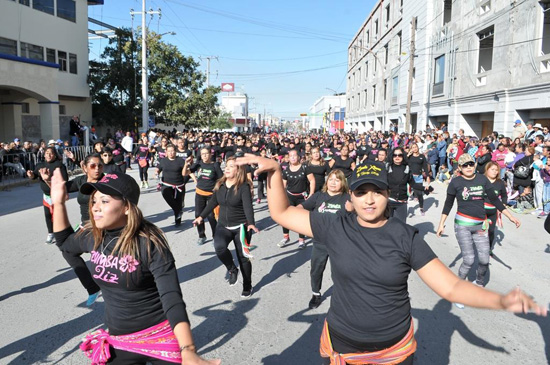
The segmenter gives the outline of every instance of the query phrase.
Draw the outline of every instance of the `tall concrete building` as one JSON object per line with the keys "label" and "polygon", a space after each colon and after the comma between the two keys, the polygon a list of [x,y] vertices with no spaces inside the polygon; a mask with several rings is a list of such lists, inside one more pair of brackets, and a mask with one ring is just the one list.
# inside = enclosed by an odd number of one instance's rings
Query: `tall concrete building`
{"label": "tall concrete building", "polygon": [[6,141],[17,137],[28,140],[67,138],[69,134],[69,121],[73,115],[79,115],[82,121],[91,124],[92,117],[91,104],[88,82],[88,5],[103,4],[103,0],[5,0],[0,3],[1,20],[0,25],[0,140]]}
{"label": "tall concrete building", "polygon": [[430,0],[419,2],[408,0],[382,0],[377,4],[348,47],[349,55],[346,128],[361,131],[371,129],[388,129],[390,123],[398,125],[400,131],[404,130],[408,93],[411,29],[412,18],[417,17],[415,40],[414,67],[412,75],[411,130],[422,130],[445,123],[452,133],[463,128],[468,135],[485,136],[494,130],[510,136],[515,120],[550,125],[550,9],[550,0],[478,0],[474,1]]}

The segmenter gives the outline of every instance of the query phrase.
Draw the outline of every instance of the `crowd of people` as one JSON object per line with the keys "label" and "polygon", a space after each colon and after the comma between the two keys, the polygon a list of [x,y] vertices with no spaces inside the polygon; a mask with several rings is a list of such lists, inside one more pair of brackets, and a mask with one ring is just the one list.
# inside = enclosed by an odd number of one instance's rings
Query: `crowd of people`
{"label": "crowd of people", "polygon": [[[310,236],[313,240],[310,274],[312,293],[308,308],[317,308],[321,303],[321,283],[327,260],[331,262],[334,291],[321,339],[321,353],[332,364],[392,363],[412,364],[416,346],[406,283],[412,268],[435,293],[463,308],[467,306],[546,314],[529,296],[516,289],[504,296],[485,289],[487,270],[501,213],[519,228],[522,222],[514,215],[531,212],[542,218],[550,214],[550,133],[539,125],[524,127],[516,122],[514,139],[494,133],[479,140],[460,131],[453,135],[443,128],[420,133],[374,132],[301,135],[259,131],[244,133],[151,130],[134,138],[131,133],[111,135],[93,142],[93,151],[81,161],[69,151],[61,153],[53,146],[46,146],[43,161],[23,169],[29,178],[40,180],[49,245],[55,242],[87,291],[89,306],[103,293],[108,330],[89,334],[81,347],[90,358],[116,364],[139,363],[212,363],[197,357],[170,247],[162,231],[144,218],[138,206],[140,191],[156,188],[173,213],[174,225],[181,226],[187,184],[192,180],[195,187],[195,221],[200,246],[207,241],[205,219],[209,224],[216,256],[227,269],[229,285],[237,284],[239,271],[243,277],[242,298],[249,298],[253,293],[251,241],[256,228],[253,208],[266,198],[271,218],[283,228],[283,239],[276,244],[282,249],[290,243],[290,230],[298,234],[298,248],[304,249]],[[458,206],[453,225],[463,260],[456,276],[441,262],[413,226],[407,224],[409,202],[417,201],[419,214],[425,215],[424,197],[433,192],[432,182],[447,184],[447,196],[436,235],[441,236],[455,200]],[[65,207],[68,192],[77,192],[82,215],[75,229],[69,223]],[[69,181],[66,164],[80,165],[85,175]],[[91,276],[80,255],[89,251],[96,275]],[[475,250],[479,259],[474,283],[466,281],[474,262]],[[126,173],[133,166],[139,170],[139,184]],[[238,263],[234,262],[229,246],[233,241]]]}

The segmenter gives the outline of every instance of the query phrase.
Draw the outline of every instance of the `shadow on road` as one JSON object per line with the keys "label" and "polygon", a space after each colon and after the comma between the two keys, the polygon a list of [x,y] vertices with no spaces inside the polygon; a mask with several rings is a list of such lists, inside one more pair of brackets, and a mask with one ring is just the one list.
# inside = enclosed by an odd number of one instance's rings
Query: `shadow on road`
{"label": "shadow on road", "polygon": [[452,304],[442,298],[431,310],[427,309],[411,309],[412,316],[418,320],[418,326],[416,330],[415,336],[418,342],[418,346],[415,355],[415,363],[424,364],[450,364],[449,355],[451,351],[451,339],[455,331],[472,345],[493,351],[508,353],[504,348],[493,345],[482,338],[473,333],[462,320],[462,319],[451,312]]}
{"label": "shadow on road", "polygon": [[42,289],[44,289],[54,285],[69,281],[76,278],[76,275],[73,270],[69,267],[62,269],[58,270],[58,272],[64,271],[62,273],[46,281],[41,283],[35,284],[22,288],[19,290],[10,292],[0,296],[0,302],[7,299],[17,295],[24,294],[32,293]]}
{"label": "shadow on road", "polygon": [[540,327],[543,339],[545,343],[545,353],[548,365],[550,362],[550,322],[547,317],[538,316],[532,313],[526,314],[515,314],[516,316],[526,320],[532,321],[536,323]]}
{"label": "shadow on road", "polygon": [[199,256],[211,256],[204,260],[194,262],[179,268],[177,272],[180,283],[184,283],[185,282],[205,275],[222,265],[214,252],[205,252]]}

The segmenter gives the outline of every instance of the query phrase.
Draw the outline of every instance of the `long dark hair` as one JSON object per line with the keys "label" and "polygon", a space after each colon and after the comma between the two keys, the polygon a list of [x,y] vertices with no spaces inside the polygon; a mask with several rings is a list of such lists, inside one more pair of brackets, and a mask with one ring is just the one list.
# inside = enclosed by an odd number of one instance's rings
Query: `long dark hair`
{"label": "long dark hair", "polygon": [[393,160],[393,156],[396,151],[401,151],[402,157],[402,161],[401,165],[406,166],[408,165],[407,155],[405,152],[404,148],[400,146],[399,146],[392,150],[391,155],[389,161],[390,165],[394,165]]}

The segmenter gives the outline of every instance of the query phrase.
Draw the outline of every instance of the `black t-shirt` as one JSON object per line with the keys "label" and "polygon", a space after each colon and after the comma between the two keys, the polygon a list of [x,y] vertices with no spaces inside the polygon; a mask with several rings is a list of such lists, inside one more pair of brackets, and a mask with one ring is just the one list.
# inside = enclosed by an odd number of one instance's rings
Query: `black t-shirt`
{"label": "black t-shirt", "polygon": [[159,170],[163,172],[162,178],[163,182],[174,185],[180,185],[184,184],[184,178],[182,175],[182,171],[185,164],[184,160],[178,157],[176,157],[173,161],[168,158],[163,158],[157,167]]}
{"label": "black t-shirt", "polygon": [[347,178],[348,178],[352,175],[353,171],[351,167],[354,161],[352,158],[348,157],[348,158],[344,160],[339,156],[334,156],[333,159],[335,162],[332,168],[332,170],[339,169],[343,172],[346,177]]}
{"label": "black t-shirt", "polygon": [[[70,227],[62,231],[55,233],[56,243],[62,251],[77,254],[91,252],[92,276],[101,289],[105,304],[105,323],[112,335],[130,334],[158,324],[167,319],[173,329],[179,322],[189,322],[182,296],[181,290],[173,255],[169,249],[165,249],[162,253],[143,237],[139,236],[139,257],[112,255],[112,251],[116,244],[117,237],[121,235],[122,229],[114,231],[107,231],[102,246],[94,250],[94,240],[90,233],[84,232],[77,236]],[[147,246],[150,246],[150,256],[147,252]]]}
{"label": "black t-shirt", "polygon": [[335,214],[340,211],[345,211],[345,205],[347,201],[350,201],[350,195],[343,193],[332,196],[327,193],[328,192],[318,191],[306,200],[304,202],[300,203],[304,209],[311,211],[315,211],[321,213],[328,213]]}
{"label": "black t-shirt", "polygon": [[[85,222],[90,219],[89,212],[89,203],[90,195],[85,195],[80,192],[80,188],[83,184],[87,182],[87,175],[81,175],[72,180],[67,183],[67,189],[69,193],[74,192],[78,192],[77,201],[80,207],[81,218],[81,222]],[[101,176],[98,178],[100,179],[103,177]]]}
{"label": "black t-shirt", "polygon": [[45,182],[43,180],[40,174],[40,169],[44,168],[48,168],[51,177],[56,169],[59,168],[65,181],[68,181],[68,176],[67,171],[65,166],[60,159],[58,159],[49,163],[45,161],[37,164],[33,172],[35,178],[39,178],[41,190],[47,195],[50,195],[50,186]]}
{"label": "black t-shirt", "polygon": [[392,164],[387,166],[388,174],[388,184],[390,191],[390,198],[394,200],[402,201],[406,201],[408,197],[407,190],[407,184],[417,190],[423,190],[423,185],[419,183],[416,183],[409,168],[405,165],[398,165]]}
{"label": "black t-shirt", "polygon": [[160,146],[155,148],[156,149],[156,153],[159,160],[161,160],[165,158],[166,156],[166,150]]}
{"label": "black t-shirt", "polygon": [[269,142],[266,147],[268,151],[270,151],[273,156],[278,154],[279,149],[279,145],[272,142]]}
{"label": "black t-shirt", "polygon": [[324,163],[323,165],[316,165],[309,163],[307,167],[308,167],[309,172],[313,174],[315,181],[315,190],[316,192],[321,190],[324,186],[326,177],[330,171],[330,167],[328,163]]}
{"label": "black t-shirt", "polygon": [[254,214],[252,203],[252,199],[250,187],[249,183],[243,183],[235,193],[235,185],[229,188],[224,184],[215,192],[200,216],[205,218],[212,212],[215,207],[219,205],[220,209],[218,217],[218,223],[225,227],[234,227],[241,224],[255,225]]}
{"label": "black t-shirt", "polygon": [[490,189],[490,182],[485,175],[476,174],[474,178],[470,180],[466,179],[462,176],[458,176],[452,179],[447,190],[447,196],[442,213],[448,215],[452,208],[455,198],[457,201],[457,212],[478,219],[486,219],[486,214],[484,204],[486,196],[489,201],[500,211],[504,210],[505,208],[501,201],[497,197],[493,189]]}
{"label": "black t-shirt", "polygon": [[424,173],[428,173],[429,171],[427,161],[425,156],[421,154],[418,156],[414,156],[412,155],[408,157],[408,163],[411,173],[415,175],[422,175],[424,171]]}
{"label": "black t-shirt", "polygon": [[308,180],[307,175],[310,173],[305,165],[301,165],[299,169],[295,172],[291,171],[290,166],[282,171],[282,175],[283,179],[287,181],[286,190],[291,193],[295,194],[299,194],[308,191]]}
{"label": "black t-shirt", "polygon": [[119,143],[115,143],[114,147],[113,145],[107,144],[107,147],[111,148],[113,157],[113,160],[115,164],[120,165],[124,160],[125,150]]}
{"label": "black t-shirt", "polygon": [[[493,190],[494,191],[496,196],[501,200],[503,204],[507,204],[507,192],[505,183],[501,180],[496,180],[496,181],[492,183],[489,180],[489,189]],[[487,196],[486,195],[485,202],[485,207],[488,208],[492,208],[492,210],[496,210],[495,209],[494,205],[490,202]]]}
{"label": "black t-shirt", "polygon": [[311,228],[315,240],[325,243],[331,260],[331,266],[334,289],[327,318],[330,327],[347,338],[360,342],[380,342],[392,339],[408,330],[411,321],[409,296],[407,282],[411,269],[418,270],[437,257],[418,233],[417,229],[395,218],[390,218],[384,226],[377,228],[367,228],[360,226],[355,213],[324,214],[313,211],[310,215]]}
{"label": "black t-shirt", "polygon": [[182,158],[184,161],[189,157],[193,155],[192,151],[188,149],[183,149],[185,150],[181,151],[177,148],[175,149],[176,155],[176,157]]}
{"label": "black t-shirt", "polygon": [[142,144],[138,144],[135,149],[133,153],[136,157],[138,159],[145,159],[149,157],[149,146]]}
{"label": "black t-shirt", "polygon": [[197,188],[205,191],[212,192],[215,186],[217,180],[223,176],[223,173],[220,167],[220,164],[216,162],[212,162],[208,164],[201,162],[196,163],[189,168],[190,171],[195,174],[197,181]]}

